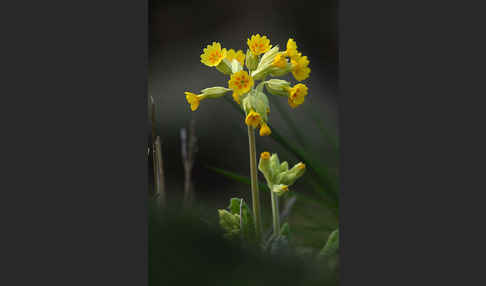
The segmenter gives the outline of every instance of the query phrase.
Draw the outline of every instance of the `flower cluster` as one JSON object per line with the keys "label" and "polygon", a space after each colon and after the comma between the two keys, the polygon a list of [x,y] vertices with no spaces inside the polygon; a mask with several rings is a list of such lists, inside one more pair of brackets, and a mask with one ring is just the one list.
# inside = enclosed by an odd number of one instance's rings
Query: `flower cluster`
{"label": "flower cluster", "polygon": [[296,164],[290,170],[287,162],[285,161],[281,163],[277,154],[275,153],[271,155],[269,152],[261,152],[258,168],[265,178],[268,186],[271,191],[279,195],[283,195],[285,193],[289,191],[288,187],[295,183],[297,179],[301,177],[304,173],[306,168],[305,164],[301,162]]}
{"label": "flower cluster", "polygon": [[[257,33],[247,40],[248,49],[244,54],[242,50],[236,51],[232,49],[226,50],[217,41],[206,47],[200,57],[202,63],[210,67],[214,67],[223,74],[230,76],[228,83],[228,88],[222,87],[214,87],[205,89],[199,94],[186,91],[186,98],[193,111],[197,110],[201,101],[207,98],[217,98],[223,96],[228,92],[232,91],[232,97],[244,111],[246,116],[245,123],[255,129],[260,128],[259,134],[263,136],[270,135],[271,131],[267,123],[270,110],[269,101],[263,90],[264,86],[270,94],[286,97],[290,107],[295,108],[303,103],[308,93],[308,89],[305,84],[299,83],[291,87],[291,83],[287,81],[273,78],[266,81],[266,77],[279,77],[291,73],[295,79],[300,82],[308,78],[310,74],[309,62],[308,58],[298,51],[296,42],[291,38],[287,41],[286,50],[280,51],[278,45],[272,47],[268,38]],[[262,81],[256,86],[255,81]]]}

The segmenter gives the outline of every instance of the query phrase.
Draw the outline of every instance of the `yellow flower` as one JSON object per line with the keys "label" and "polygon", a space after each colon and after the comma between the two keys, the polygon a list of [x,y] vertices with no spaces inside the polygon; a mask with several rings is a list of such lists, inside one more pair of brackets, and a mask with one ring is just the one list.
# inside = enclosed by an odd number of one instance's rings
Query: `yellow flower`
{"label": "yellow flower", "polygon": [[240,63],[242,67],[244,66],[245,56],[245,55],[242,50],[238,50],[236,53],[234,49],[231,49],[227,52],[226,57],[229,62],[232,62],[233,59],[235,59]]}
{"label": "yellow flower", "polygon": [[289,89],[289,93],[288,102],[291,107],[294,108],[303,103],[308,92],[308,87],[303,84],[300,84],[300,83]]}
{"label": "yellow flower", "polygon": [[246,71],[242,70],[231,75],[231,77],[228,83],[229,88],[233,90],[236,93],[240,95],[247,93],[250,90],[254,83],[253,79]]}
{"label": "yellow flower", "polygon": [[312,70],[308,67],[309,63],[309,59],[308,61],[307,56],[302,57],[298,56],[297,58],[291,60],[292,66],[292,73],[294,77],[297,81],[301,81],[309,77],[310,71]]}
{"label": "yellow flower", "polygon": [[284,69],[287,65],[287,61],[285,55],[285,53],[280,53],[276,55],[272,64],[273,66]]}
{"label": "yellow flower", "polygon": [[287,43],[286,55],[292,59],[295,59],[301,55],[297,50],[297,45],[295,41],[291,38],[290,37]]}
{"label": "yellow flower", "polygon": [[203,51],[205,52],[200,56],[201,58],[201,62],[208,66],[213,67],[219,65],[220,62],[225,58],[227,53],[226,49],[221,49],[221,44],[217,42],[213,42],[212,45],[208,45]]}
{"label": "yellow flower", "polygon": [[260,136],[267,136],[271,134],[271,130],[268,125],[264,122],[262,122],[260,126],[260,133],[259,131]]}
{"label": "yellow flower", "polygon": [[264,152],[262,152],[260,158],[264,160],[268,160],[270,157],[270,153],[266,151]]}
{"label": "yellow flower", "polygon": [[239,105],[240,103],[240,94],[239,94],[235,92],[233,92],[232,96],[236,103],[237,102]]}
{"label": "yellow flower", "polygon": [[249,126],[256,128],[258,127],[261,121],[261,115],[253,110],[251,110],[249,114],[246,116],[245,123]]}
{"label": "yellow flower", "polygon": [[186,91],[185,93],[187,102],[189,103],[192,111],[194,111],[198,109],[200,102],[200,101],[204,99],[205,97],[201,95],[197,95],[193,93]]}
{"label": "yellow flower", "polygon": [[266,52],[271,48],[270,41],[266,36],[261,37],[258,33],[256,36],[254,35],[251,36],[251,39],[247,39],[247,44],[251,51],[254,55],[259,55]]}

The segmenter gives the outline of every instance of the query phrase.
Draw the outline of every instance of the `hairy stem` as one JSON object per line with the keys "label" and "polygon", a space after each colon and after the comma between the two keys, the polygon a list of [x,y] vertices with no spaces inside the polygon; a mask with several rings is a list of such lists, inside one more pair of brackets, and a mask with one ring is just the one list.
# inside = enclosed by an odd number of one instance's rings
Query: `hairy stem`
{"label": "hairy stem", "polygon": [[255,231],[258,243],[259,241],[260,243],[262,230],[261,215],[260,199],[258,185],[257,172],[256,155],[255,132],[254,128],[248,126],[249,149],[250,157],[251,184],[253,214],[255,223]]}
{"label": "hairy stem", "polygon": [[280,219],[278,201],[278,197],[276,193],[272,192],[271,193],[271,203],[272,207],[273,225],[273,229],[274,235],[278,235],[280,232]]}

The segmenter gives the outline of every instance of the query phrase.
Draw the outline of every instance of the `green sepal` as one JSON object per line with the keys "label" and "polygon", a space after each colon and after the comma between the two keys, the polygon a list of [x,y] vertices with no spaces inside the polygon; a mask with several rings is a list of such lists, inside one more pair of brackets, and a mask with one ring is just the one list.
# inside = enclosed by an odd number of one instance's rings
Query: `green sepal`
{"label": "green sepal", "polygon": [[302,163],[299,163],[295,165],[290,170],[281,172],[281,173],[277,175],[277,182],[290,186],[295,183],[296,180],[300,178],[304,174],[306,169],[300,167]]}
{"label": "green sepal", "polygon": [[232,91],[231,89],[223,87],[209,87],[211,88],[206,88],[202,90],[201,89],[202,96],[209,98],[218,98],[224,96],[227,92]]}
{"label": "green sepal", "polygon": [[259,162],[258,167],[259,171],[263,174],[267,182],[267,185],[272,185],[273,177],[273,173],[270,166],[270,160],[268,159],[262,159],[261,156]]}
{"label": "green sepal", "polygon": [[289,191],[288,188],[288,186],[284,184],[276,184],[272,185],[271,191],[275,193],[279,196],[281,196]]}
{"label": "green sepal", "polygon": [[278,79],[271,79],[264,82],[265,84],[266,89],[269,93],[273,95],[284,96],[288,96],[289,94],[290,82],[284,80]]}
{"label": "green sepal", "polygon": [[216,67],[217,70],[226,75],[230,75],[232,72],[231,64],[225,57]]}
{"label": "green sepal", "polygon": [[233,59],[231,63],[231,69],[232,73],[235,73],[241,71],[243,68],[239,62],[235,59]]}
{"label": "green sepal", "polygon": [[[269,160],[270,160],[270,167],[272,171],[274,174],[278,174],[279,173],[275,171],[280,169],[280,161],[278,156],[275,152],[274,154],[272,154]],[[276,183],[275,181],[274,183]]]}
{"label": "green sepal", "polygon": [[254,70],[257,68],[258,64],[258,56],[254,55],[251,51],[252,50],[248,49],[247,50],[245,58],[245,63],[246,65],[249,70]]}

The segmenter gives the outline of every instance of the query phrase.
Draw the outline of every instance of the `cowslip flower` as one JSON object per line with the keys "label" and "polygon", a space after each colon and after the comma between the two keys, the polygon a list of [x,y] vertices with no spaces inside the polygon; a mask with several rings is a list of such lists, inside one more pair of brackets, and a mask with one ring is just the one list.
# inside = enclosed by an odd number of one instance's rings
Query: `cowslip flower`
{"label": "cowslip flower", "polygon": [[222,60],[226,57],[227,53],[226,49],[221,49],[221,44],[217,42],[213,42],[212,45],[208,45],[207,47],[203,49],[204,54],[201,54],[201,62],[208,66],[213,67],[214,67],[220,64]]}
{"label": "cowslip flower", "polygon": [[291,38],[290,37],[287,43],[287,48],[285,54],[292,59],[294,59],[294,60],[301,56],[301,52],[300,54],[297,49],[297,45],[295,41]]}
{"label": "cowslip flower", "polygon": [[233,92],[232,96],[235,102],[237,102],[239,105],[241,102],[240,97],[241,95],[235,92]]}
{"label": "cowslip flower", "polygon": [[228,91],[232,90],[224,87],[220,87],[216,86],[218,87],[212,87],[201,90],[201,94],[197,94],[187,91],[185,92],[187,101],[190,105],[191,106],[191,110],[193,111],[197,110],[199,106],[201,101],[207,98],[218,98],[225,95]]}
{"label": "cowslip flower", "polygon": [[245,55],[242,50],[235,51],[234,49],[231,49],[227,51],[226,56],[226,60],[227,58],[229,62],[232,62],[233,59],[236,59],[243,68],[245,60]]}
{"label": "cowslip flower", "polygon": [[260,124],[260,128],[259,135],[262,136],[267,136],[271,134],[271,130],[267,124],[266,122],[262,121],[261,126]]}
{"label": "cowslip flower", "polygon": [[253,79],[246,71],[242,70],[240,71],[235,73],[231,75],[230,79],[228,82],[228,87],[234,91],[234,93],[241,95],[246,93],[253,87],[254,83]]}
{"label": "cowslip flower", "polygon": [[276,55],[273,61],[272,65],[275,67],[283,69],[284,68],[287,66],[287,61],[285,55],[285,53],[280,53]]}
{"label": "cowslip flower", "polygon": [[309,77],[310,71],[311,71],[309,67],[308,68],[309,62],[309,61],[306,56],[302,56],[291,60],[292,66],[292,73],[294,77],[297,81],[301,81]]}
{"label": "cowslip flower", "polygon": [[270,41],[266,36],[260,36],[260,34],[256,34],[258,35],[253,35],[252,34],[251,39],[247,39],[247,43],[249,48],[254,55],[258,55],[262,54],[266,52],[271,48]]}
{"label": "cowslip flower", "polygon": [[202,95],[198,95],[191,92],[187,92],[187,90],[185,93],[187,102],[189,103],[192,111],[193,111],[197,110],[200,104],[200,101],[204,99],[205,97]]}
{"label": "cowslip flower", "polygon": [[248,126],[250,126],[254,128],[256,128],[259,126],[262,119],[260,114],[259,113],[254,111],[255,110],[251,110],[246,117],[245,122]]}
{"label": "cowslip flower", "polygon": [[300,84],[300,83],[289,89],[289,91],[288,102],[291,107],[294,108],[303,103],[308,93],[308,87],[303,84]]}

